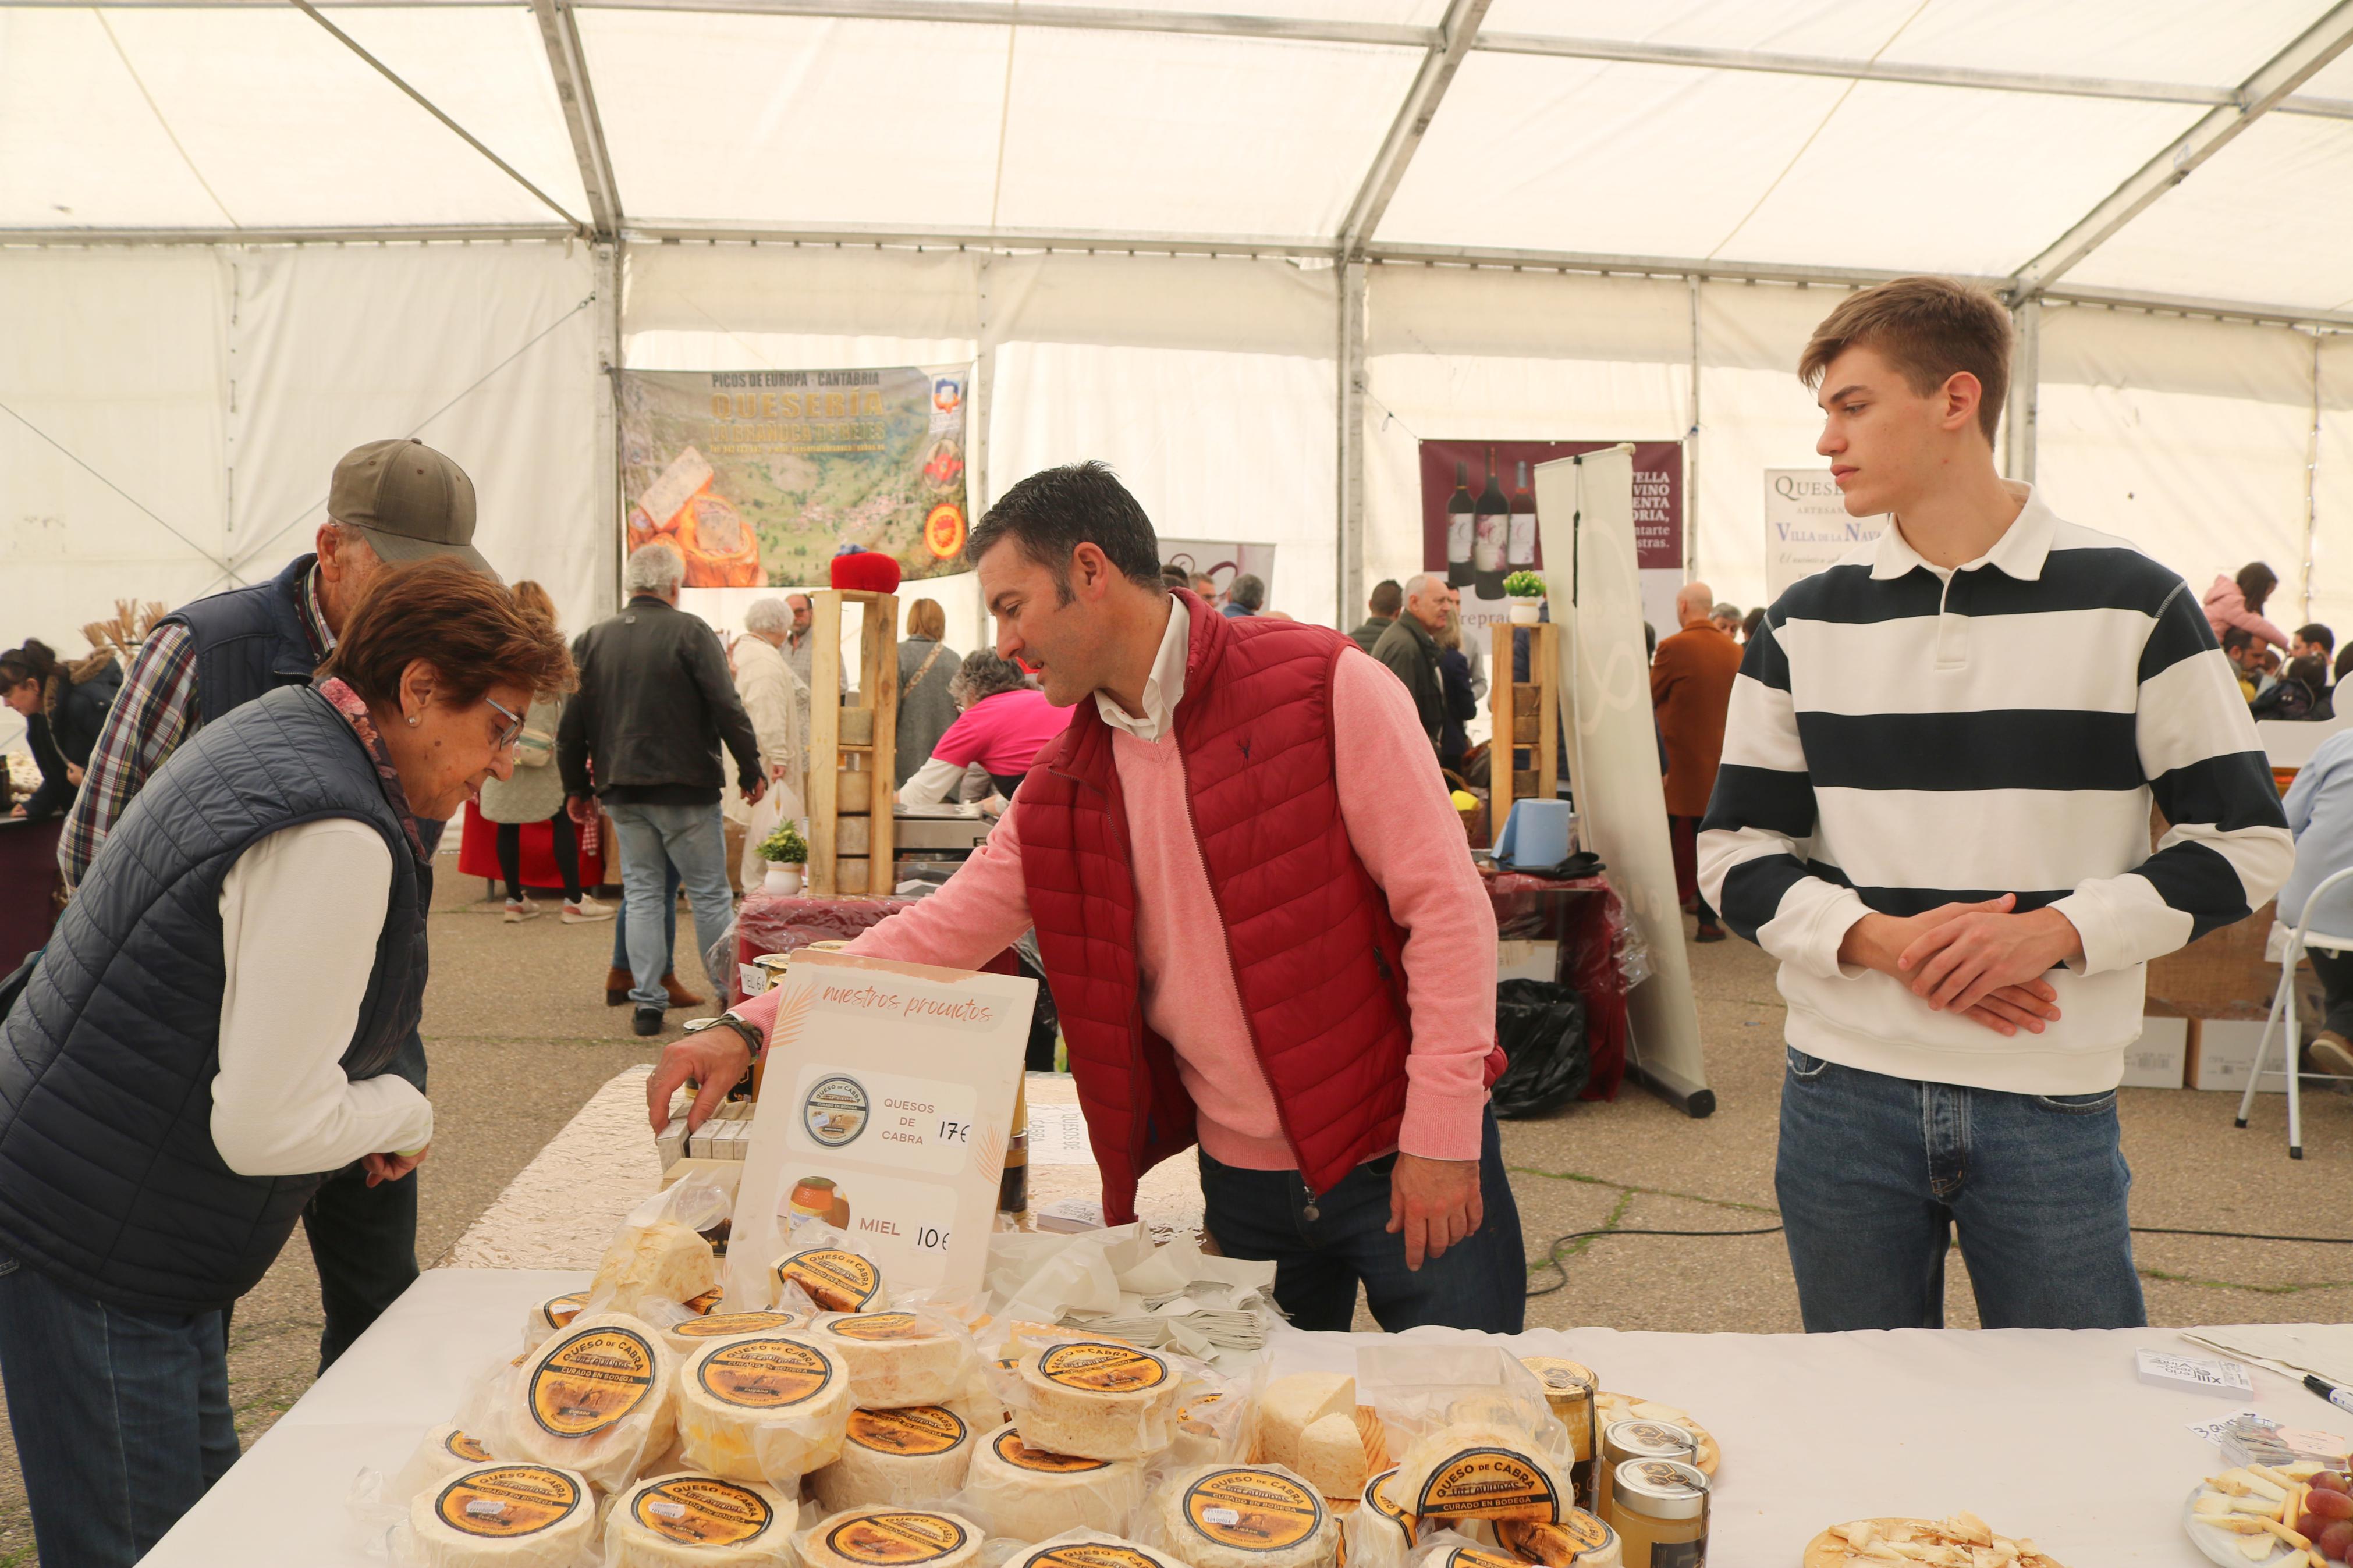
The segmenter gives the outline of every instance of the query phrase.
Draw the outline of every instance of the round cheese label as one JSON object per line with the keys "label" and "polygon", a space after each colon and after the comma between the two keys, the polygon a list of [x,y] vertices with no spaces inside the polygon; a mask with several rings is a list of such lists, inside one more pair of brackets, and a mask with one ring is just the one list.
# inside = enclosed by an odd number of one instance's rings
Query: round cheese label
{"label": "round cheese label", "polygon": [[1459,1450],[1435,1468],[1417,1498],[1414,1511],[1420,1514],[1537,1517],[1548,1521],[1558,1519],[1559,1500],[1550,1478],[1525,1457],[1502,1447],[1482,1447]]}
{"label": "round cheese label", "polygon": [[1104,1542],[1071,1542],[1039,1550],[1021,1561],[1020,1568],[1164,1568],[1163,1564],[1145,1552],[1132,1546]]}
{"label": "round cheese label", "polygon": [[1473,1546],[1453,1548],[1444,1555],[1440,1568],[1524,1568],[1518,1560],[1511,1556]]}
{"label": "round cheese label", "polygon": [[1112,1461],[1056,1454],[1026,1446],[1013,1429],[1008,1428],[991,1445],[997,1456],[1014,1468],[1045,1474],[1076,1474],[1108,1468]]}
{"label": "round cheese label", "polygon": [[543,1319],[550,1328],[559,1330],[567,1326],[585,1307],[586,1291],[578,1291],[554,1298],[543,1303],[540,1310]]}
{"label": "round cheese label", "polygon": [[871,1302],[881,1288],[880,1271],[871,1260],[842,1248],[823,1247],[807,1249],[786,1257],[776,1266],[775,1274],[780,1283],[797,1282],[818,1306],[828,1310],[859,1311]]}
{"label": "round cheese label", "polygon": [[712,1478],[689,1476],[669,1479],[638,1492],[630,1510],[638,1523],[670,1541],[699,1546],[733,1545],[758,1538],[773,1522],[774,1513],[766,1500],[749,1489]]}
{"label": "round cheese label", "polygon": [[1196,1531],[1214,1542],[1246,1551],[1276,1552],[1295,1546],[1314,1536],[1326,1517],[1323,1501],[1313,1490],[1290,1478],[1263,1470],[1238,1468],[1212,1470],[1188,1487],[1182,1500],[1182,1515]]}
{"label": "round cheese label", "polygon": [[1039,1373],[1049,1381],[1075,1390],[1115,1394],[1137,1392],[1156,1387],[1169,1380],[1169,1367],[1158,1357],[1127,1345],[1096,1342],[1060,1343],[1046,1352],[1038,1363]]}
{"label": "round cheese label", "polygon": [[801,1314],[787,1311],[753,1310],[749,1311],[710,1315],[674,1325],[669,1331],[675,1336],[690,1338],[722,1338],[743,1334],[771,1333],[803,1327],[805,1320]]}
{"label": "round cheese label", "polygon": [[917,1406],[886,1410],[858,1410],[849,1417],[847,1439],[867,1449],[888,1454],[916,1457],[947,1453],[965,1441],[968,1431],[964,1422],[952,1412],[939,1406]]}
{"label": "round cheese label", "polygon": [[533,1417],[543,1429],[560,1437],[577,1438],[602,1433],[628,1416],[650,1396],[657,1362],[652,1345],[634,1330],[607,1325],[583,1331],[563,1342],[533,1373],[529,1388],[529,1405]]}
{"label": "round cheese label", "polygon": [[1581,1510],[1569,1509],[1557,1524],[1522,1519],[1498,1521],[1493,1527],[1498,1542],[1523,1563],[1541,1564],[1545,1568],[1570,1568],[1580,1555],[1608,1546],[1615,1537],[1609,1527],[1595,1516]]}
{"label": "round cheese label", "polygon": [[444,1524],[462,1534],[485,1539],[510,1539],[533,1535],[560,1523],[580,1507],[584,1500],[581,1486],[565,1472],[543,1467],[518,1465],[468,1472],[450,1482],[436,1499],[435,1512]]}
{"label": "round cheese label", "polygon": [[940,1561],[965,1546],[970,1533],[955,1520],[931,1513],[898,1511],[858,1514],[839,1523],[828,1532],[823,1542],[833,1553],[850,1562],[882,1568],[905,1568]]}
{"label": "round cheese label", "polygon": [[710,1314],[723,1297],[723,1287],[715,1287],[681,1303],[685,1310],[699,1316]]}
{"label": "round cheese label", "polygon": [[733,1342],[702,1354],[698,1376],[702,1387],[723,1402],[745,1408],[777,1409],[803,1403],[823,1390],[834,1376],[834,1367],[825,1355],[813,1347],[789,1340],[768,1338]]}
{"label": "round cheese label", "polygon": [[1415,1521],[1392,1499],[1382,1484],[1397,1474],[1394,1467],[1369,1479],[1361,1492],[1363,1503],[1377,1515],[1388,1521],[1396,1527],[1409,1543],[1414,1534]]}
{"label": "round cheese label", "polygon": [[444,1441],[445,1450],[452,1456],[471,1463],[489,1463],[493,1458],[480,1441],[461,1430],[452,1429]]}
{"label": "round cheese label", "polygon": [[841,1318],[826,1325],[828,1331],[841,1337],[864,1342],[896,1342],[939,1338],[940,1330],[912,1313],[893,1311]]}

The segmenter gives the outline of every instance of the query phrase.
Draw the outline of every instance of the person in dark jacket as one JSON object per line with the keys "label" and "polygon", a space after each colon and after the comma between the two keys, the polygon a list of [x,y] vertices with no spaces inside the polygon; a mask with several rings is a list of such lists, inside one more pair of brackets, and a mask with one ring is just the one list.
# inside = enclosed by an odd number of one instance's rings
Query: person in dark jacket
{"label": "person in dark jacket", "polygon": [[1406,584],[1403,612],[1375,646],[1372,655],[1402,680],[1412,694],[1424,728],[1436,747],[1444,717],[1443,684],[1435,634],[1444,626],[1449,605],[1443,576],[1420,573]]}
{"label": "person in dark jacket", "polygon": [[430,1101],[393,1068],[422,1013],[432,867],[418,825],[452,815],[488,778],[507,776],[533,694],[570,684],[571,663],[551,626],[522,616],[502,588],[450,560],[386,569],[312,685],[272,689],[205,726],[144,784],[136,809],[119,819],[0,1026],[0,1364],[41,1559],[74,1568],[131,1568],[238,1456],[228,1397],[224,1310],[264,1275],[326,1175],[359,1161],[371,1184],[403,1183],[427,1156],[435,1126]]}
{"label": "person in dark jacket", "polygon": [[1441,768],[1460,773],[1470,746],[1466,726],[1477,714],[1470,665],[1462,647],[1462,635],[1459,616],[1451,609],[1445,626],[1435,637],[1440,648],[1442,712],[1438,751]]}
{"label": "person in dark jacket", "polygon": [[710,958],[713,945],[733,921],[733,896],[726,868],[721,799],[724,780],[721,744],[734,758],[744,801],[755,805],[766,792],[766,776],[754,728],[735,689],[724,649],[708,623],[675,608],[684,562],[671,546],[657,541],[632,551],[624,572],[629,599],[623,612],[584,633],[575,646],[580,691],[564,711],[557,752],[570,812],[583,826],[594,819],[597,795],[614,822],[621,856],[635,1033],[643,1037],[660,1034],[670,996],[661,981],[671,956],[662,946],[664,858],[676,867],[694,914],[696,940],[716,994],[726,995],[730,967]]}
{"label": "person in dark jacket", "polygon": [[2251,713],[2256,720],[2327,721],[2335,718],[2326,661],[2316,652],[2290,660],[2278,681],[2257,695],[2251,704]]}
{"label": "person in dark jacket", "polygon": [[70,666],[60,663],[46,644],[29,637],[22,647],[0,657],[0,695],[26,720],[28,742],[43,774],[43,784],[12,814],[39,821],[64,812],[76,798],[89,758],[123,679],[120,664],[111,653],[101,651]]}
{"label": "person in dark jacket", "polygon": [[1368,654],[1373,653],[1380,638],[1396,621],[1403,606],[1403,589],[1395,579],[1386,579],[1375,585],[1369,596],[1367,618],[1348,635]]}

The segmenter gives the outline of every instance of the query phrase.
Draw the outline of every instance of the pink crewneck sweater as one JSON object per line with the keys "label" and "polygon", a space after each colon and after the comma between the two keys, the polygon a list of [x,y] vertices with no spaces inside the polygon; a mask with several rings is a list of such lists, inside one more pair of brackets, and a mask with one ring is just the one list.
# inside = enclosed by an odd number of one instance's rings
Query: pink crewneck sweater
{"label": "pink crewneck sweater", "polygon": [[[1493,1041],[1496,933],[1493,911],[1408,689],[1387,668],[1352,647],[1342,654],[1334,679],[1336,789],[1349,839],[1406,936],[1403,956],[1412,1037],[1399,1149],[1428,1159],[1476,1160],[1481,1152],[1486,1056]],[[1114,729],[1112,740],[1127,815],[1137,902],[1135,932],[1145,1018],[1174,1047],[1182,1081],[1197,1106],[1200,1145],[1218,1161],[1247,1169],[1292,1170],[1298,1163],[1282,1131],[1271,1089],[1255,1055],[1203,858],[1187,811],[1184,760],[1170,725],[1156,742]],[[1021,866],[1019,796],[989,838],[939,891],[876,926],[849,945],[853,953],[953,967],[976,968],[1031,927]],[[765,1033],[776,1004],[773,991],[736,1010]]]}

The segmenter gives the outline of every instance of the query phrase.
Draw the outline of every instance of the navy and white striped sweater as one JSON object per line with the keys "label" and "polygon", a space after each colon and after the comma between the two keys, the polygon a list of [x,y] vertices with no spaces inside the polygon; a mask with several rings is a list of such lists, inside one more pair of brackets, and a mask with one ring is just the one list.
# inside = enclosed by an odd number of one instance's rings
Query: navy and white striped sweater
{"label": "navy and white striped sweater", "polygon": [[[1732,928],[1779,959],[1789,1044],[1814,1056],[1891,1076],[2036,1094],[2102,1092],[2120,1081],[2124,1049],[2140,1034],[2146,963],[2250,913],[2285,879],[2294,854],[2279,800],[2241,691],[2194,595],[2179,577],[2121,540],[2063,521],[2029,492],[2023,510],[1989,552],[1946,575],[1926,563],[1894,528],[1781,595],[1749,645],[1730,703],[1723,760],[1697,847],[1702,891]],[[2004,1037],[1960,1016],[1934,1012],[1893,977],[1839,965],[1839,942],[1866,910],[1901,916],[2008,892],[2026,910],[2056,907],[2080,931],[2085,956],[2050,974],[2063,1016],[2042,1034]],[[2149,836],[2152,800],[2169,827],[2153,854]]]}

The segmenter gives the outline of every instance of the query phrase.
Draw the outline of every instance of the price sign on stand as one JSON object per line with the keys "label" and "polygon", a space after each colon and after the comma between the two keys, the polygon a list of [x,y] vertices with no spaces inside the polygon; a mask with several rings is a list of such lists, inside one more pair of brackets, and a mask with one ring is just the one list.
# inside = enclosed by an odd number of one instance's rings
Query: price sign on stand
{"label": "price sign on stand", "polygon": [[979,1290],[1035,999],[1034,980],[803,950],[782,982],[730,1237],[727,1289],[730,1303],[765,1299],[764,1279],[799,1218],[822,1218],[877,1261],[892,1290],[931,1289],[954,1300]]}

